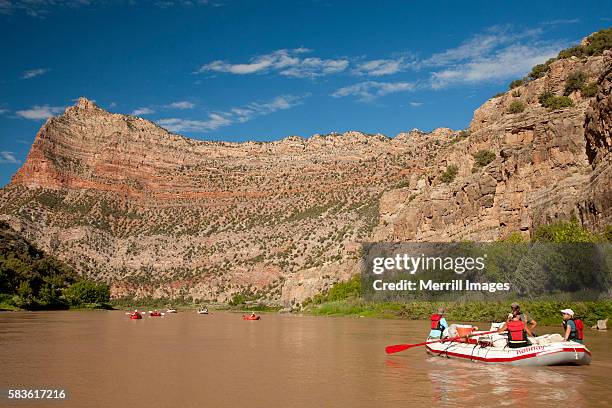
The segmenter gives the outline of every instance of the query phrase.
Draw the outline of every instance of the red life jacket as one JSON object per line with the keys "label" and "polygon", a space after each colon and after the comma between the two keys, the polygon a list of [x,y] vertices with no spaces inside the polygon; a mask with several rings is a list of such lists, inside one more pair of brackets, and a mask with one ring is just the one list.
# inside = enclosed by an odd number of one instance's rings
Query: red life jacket
{"label": "red life jacket", "polygon": [[439,314],[435,314],[431,315],[430,319],[431,321],[431,329],[433,330],[437,330],[442,331],[445,329],[441,324],[440,322],[443,316]]}
{"label": "red life jacket", "polygon": [[527,341],[527,334],[525,330],[525,322],[518,320],[520,321],[511,321],[507,323],[508,341],[515,343],[519,342],[521,343]]}

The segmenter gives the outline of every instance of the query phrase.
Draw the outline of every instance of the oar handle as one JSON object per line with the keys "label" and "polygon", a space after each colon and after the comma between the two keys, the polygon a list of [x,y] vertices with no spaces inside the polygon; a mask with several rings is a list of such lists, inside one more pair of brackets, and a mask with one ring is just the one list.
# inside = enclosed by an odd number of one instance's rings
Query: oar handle
{"label": "oar handle", "polygon": [[463,338],[466,338],[488,334],[496,333],[499,330],[491,330],[493,331],[481,332],[475,333],[464,336],[458,336],[450,338],[440,339],[413,344],[400,344],[386,347],[385,351],[387,354],[391,354],[395,353],[411,348],[430,344],[435,343],[453,341]]}

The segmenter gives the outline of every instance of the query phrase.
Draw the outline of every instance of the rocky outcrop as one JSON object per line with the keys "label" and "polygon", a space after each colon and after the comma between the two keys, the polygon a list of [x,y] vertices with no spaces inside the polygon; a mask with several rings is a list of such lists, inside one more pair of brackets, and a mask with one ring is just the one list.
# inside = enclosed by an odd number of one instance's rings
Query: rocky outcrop
{"label": "rocky outcrop", "polygon": [[412,161],[422,148],[409,137],[391,138],[357,132],[314,136],[310,138],[291,137],[272,143],[222,143],[191,140],[171,133],[149,121],[127,115],[111,114],[82,98],[61,116],[49,119],[39,131],[26,161],[0,196],[0,216],[42,248],[65,260],[82,273],[111,282],[115,297],[127,294],[194,298],[204,300],[227,301],[238,293],[267,302],[287,305],[304,300],[357,271],[354,260],[361,241],[367,239],[378,222],[378,199],[382,192],[399,184],[414,165]]}
{"label": "rocky outcrop", "polygon": [[[469,129],[469,137],[437,150],[427,175],[413,179],[407,188],[386,192],[381,199],[381,223],[373,235],[376,240],[394,240],[441,241],[465,239],[480,240],[495,240],[518,231],[528,237],[537,226],[578,216],[586,226],[595,230],[604,228],[610,221],[611,186],[609,169],[610,133],[609,124],[610,106],[609,71],[612,64],[612,57],[608,54],[584,60],[576,58],[558,60],[552,64],[547,75],[488,101],[476,111]],[[599,82],[597,98],[582,97],[579,90],[570,94],[574,107],[552,111],[541,106],[537,97],[546,90],[563,95],[566,77],[575,70],[585,72],[588,82]],[[439,174],[450,165],[457,165],[459,174],[448,184],[440,181]],[[484,150],[495,153],[495,159],[484,166],[475,165],[475,153]],[[510,113],[509,108],[512,101],[521,101],[525,109],[520,113]]]}

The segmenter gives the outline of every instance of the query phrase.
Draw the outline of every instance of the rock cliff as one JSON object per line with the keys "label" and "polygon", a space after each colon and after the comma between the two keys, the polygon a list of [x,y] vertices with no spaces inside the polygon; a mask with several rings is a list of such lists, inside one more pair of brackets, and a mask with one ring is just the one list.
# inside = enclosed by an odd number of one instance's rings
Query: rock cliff
{"label": "rock cliff", "polygon": [[[464,139],[440,148],[432,158],[430,167],[422,177],[413,179],[407,188],[385,192],[381,198],[381,224],[375,229],[375,240],[401,240],[440,241],[465,239],[480,240],[496,240],[518,231],[528,237],[536,226],[577,216],[585,226],[598,231],[612,222],[612,197],[610,157],[610,84],[612,55],[607,52],[602,56],[587,59],[569,58],[553,62],[547,75],[517,87],[512,91],[491,99],[477,110]],[[568,93],[574,106],[553,110],[541,106],[539,96],[546,91],[563,96],[568,76],[575,71],[586,74],[586,82],[598,85],[595,97],[584,97],[579,90]],[[442,182],[439,176],[449,166],[457,166],[457,176],[450,182]],[[477,163],[478,152],[494,152],[493,160],[483,165]],[[510,105],[518,100],[524,111],[511,114]]]}
{"label": "rock cliff", "polygon": [[[42,249],[72,265],[79,273],[112,283],[113,295],[188,297],[204,301],[228,301],[235,295],[289,307],[358,272],[360,243],[373,240],[400,241],[495,240],[516,232],[529,236],[538,225],[577,216],[589,229],[600,230],[612,222],[611,147],[612,99],[612,54],[587,58],[563,58],[551,63],[547,74],[488,101],[475,112],[469,130],[458,132],[443,128],[427,133],[412,131],[391,138],[358,132],[290,138],[268,143],[229,143],[196,141],[169,132],[151,122],[134,116],[109,113],[83,97],[59,116],[48,119],[38,133],[25,163],[0,194],[0,218]],[[567,93],[574,106],[552,110],[541,105],[543,92]],[[568,75],[579,70],[596,89],[594,95],[567,89]]]}

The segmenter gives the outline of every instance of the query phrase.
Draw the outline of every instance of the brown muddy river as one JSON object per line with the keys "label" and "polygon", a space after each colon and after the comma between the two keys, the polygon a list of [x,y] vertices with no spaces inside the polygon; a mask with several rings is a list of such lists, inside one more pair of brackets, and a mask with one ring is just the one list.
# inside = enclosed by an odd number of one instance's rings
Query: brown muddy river
{"label": "brown muddy river", "polygon": [[[132,321],[120,311],[94,311],[90,312],[0,312],[0,406],[35,407],[318,407],[411,407],[415,406],[482,407],[550,407],[554,406],[589,407],[611,406],[610,375],[612,371],[612,333],[588,331],[586,341],[593,354],[593,363],[589,366],[540,367],[514,367],[459,361],[427,356],[422,346],[388,357],[383,348],[391,344],[423,341],[427,331],[428,322],[265,314],[261,321],[243,321],[238,313],[216,313],[206,316],[190,312]],[[67,399],[53,401],[7,400],[7,389],[55,388],[66,390]],[[540,330],[540,334],[560,329]]]}

